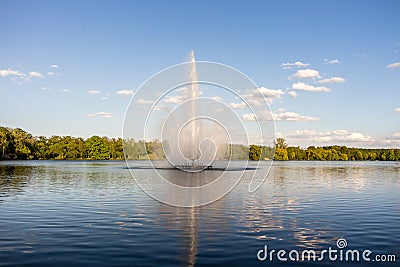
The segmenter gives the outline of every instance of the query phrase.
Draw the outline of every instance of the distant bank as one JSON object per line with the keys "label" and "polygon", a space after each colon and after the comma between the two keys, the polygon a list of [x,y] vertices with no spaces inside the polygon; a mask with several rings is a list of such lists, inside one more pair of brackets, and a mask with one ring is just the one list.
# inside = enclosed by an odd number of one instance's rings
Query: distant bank
{"label": "distant bank", "polygon": [[[165,159],[162,148],[162,144],[159,140],[147,141],[130,139],[128,140],[122,140],[122,138],[112,138],[95,136],[85,139],[80,137],[62,136],[53,136],[49,138],[42,136],[35,136],[19,128],[12,129],[5,127],[0,127],[0,159],[5,160],[18,160],[41,159],[46,160],[50,159],[59,160],[121,160],[125,158],[123,147],[124,141],[129,153],[129,159],[135,160],[146,159],[158,160]],[[314,160],[343,161],[362,160],[373,161],[377,160],[382,161],[400,161],[400,149],[396,148],[388,149],[377,149],[351,148],[344,146],[325,146],[321,147],[309,146],[308,148],[294,147],[290,147],[283,138],[278,138],[275,143],[275,150],[273,147],[253,145],[247,146],[233,144],[230,148],[232,159],[237,160],[286,160]]]}

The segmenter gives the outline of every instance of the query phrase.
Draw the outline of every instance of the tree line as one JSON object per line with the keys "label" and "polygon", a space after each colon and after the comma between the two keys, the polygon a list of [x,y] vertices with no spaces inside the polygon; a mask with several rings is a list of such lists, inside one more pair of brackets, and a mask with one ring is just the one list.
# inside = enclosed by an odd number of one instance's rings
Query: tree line
{"label": "tree line", "polygon": [[[320,147],[310,146],[308,148],[294,147],[289,147],[284,138],[278,138],[275,143],[275,153],[272,159],[282,161],[292,160],[331,161],[385,161],[400,161],[400,149],[393,148],[391,149],[379,149],[357,148],[351,148],[344,146],[324,146]],[[263,151],[270,148],[261,146],[251,145],[250,150],[249,159],[254,160],[265,159]]]}
{"label": "tree line", "polygon": [[29,133],[19,128],[12,129],[4,127],[0,127],[0,159],[52,159],[65,160],[88,159],[104,160],[107,159],[123,159],[122,138],[112,138],[93,136],[85,140],[81,137],[61,136],[52,136],[48,138],[44,136],[40,136],[36,137]]}
{"label": "tree line", "polygon": [[[118,160],[126,158],[135,160],[146,159],[158,160],[165,159],[161,142],[157,140],[151,141],[146,141],[130,139],[122,140],[122,138],[113,138],[94,136],[84,139],[80,137],[62,136],[55,135],[50,137],[40,136],[35,136],[19,128],[12,129],[5,127],[0,127],[0,159],[45,159],[68,160],[82,160],[86,159],[101,160]],[[235,160],[272,160],[329,160],[336,161],[363,160],[400,161],[400,149],[377,149],[351,148],[344,146],[326,146],[320,147],[310,146],[307,148],[293,147],[289,147],[283,138],[278,138],[275,143],[275,147],[252,145],[248,146],[231,144],[229,148],[231,158]]]}

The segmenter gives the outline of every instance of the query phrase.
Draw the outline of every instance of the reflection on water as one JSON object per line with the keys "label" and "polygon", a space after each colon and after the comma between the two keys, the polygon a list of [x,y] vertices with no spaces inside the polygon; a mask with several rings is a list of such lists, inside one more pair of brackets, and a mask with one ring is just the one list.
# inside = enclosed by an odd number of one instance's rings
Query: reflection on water
{"label": "reflection on water", "polygon": [[33,168],[30,166],[25,166],[3,165],[5,166],[0,165],[0,201],[2,201],[2,198],[8,196],[17,194],[23,192],[23,188],[30,182],[31,176],[35,174]]}
{"label": "reflection on water", "polygon": [[[265,245],[274,249],[311,249],[322,250],[335,245],[336,240],[341,237],[346,238],[352,248],[372,250],[376,253],[393,253],[399,256],[400,222],[400,163],[383,162],[275,162],[269,177],[260,190],[250,195],[246,190],[253,170],[248,170],[240,184],[229,194],[215,203],[197,208],[177,208],[162,204],[150,198],[141,191],[130,176],[123,162],[74,162],[30,161],[25,162],[0,162],[0,263],[8,265],[35,265],[44,266],[65,265],[171,266],[225,265],[256,266],[266,264],[258,262],[255,253]],[[170,170],[161,170],[169,173],[171,179],[182,184],[196,184],[195,178],[188,181],[185,172]]]}
{"label": "reflection on water", "polygon": [[159,205],[159,213],[162,217],[162,214],[167,214],[166,218],[166,223],[161,225],[160,226],[161,230],[163,228],[173,231],[179,230],[181,237],[178,241],[180,243],[179,245],[182,249],[179,254],[182,258],[183,262],[186,262],[185,266],[194,266],[196,262],[196,256],[198,252],[198,243],[200,223],[199,214],[199,208],[172,208],[166,205]]}

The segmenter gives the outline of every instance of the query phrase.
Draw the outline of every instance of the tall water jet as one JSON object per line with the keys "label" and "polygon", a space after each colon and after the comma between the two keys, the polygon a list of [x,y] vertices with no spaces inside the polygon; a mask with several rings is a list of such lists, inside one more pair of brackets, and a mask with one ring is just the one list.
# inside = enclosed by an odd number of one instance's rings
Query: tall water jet
{"label": "tall water jet", "polygon": [[[217,106],[222,104],[211,98],[201,97],[195,59],[193,50],[190,54],[189,83],[178,89],[183,100],[171,111],[164,122],[163,129],[163,148],[167,159],[171,165],[180,169],[192,171],[196,171],[211,168],[214,161],[225,157],[229,136],[227,132],[219,122],[211,116],[213,110],[218,110]],[[221,105],[219,109],[222,109]]]}
{"label": "tall water jet", "polygon": [[[190,74],[191,86],[190,95],[192,100],[198,98],[199,96],[198,79],[197,75],[196,64],[194,55],[194,51],[192,50],[190,54],[191,70]],[[197,144],[196,139],[196,135],[198,131],[198,126],[195,120],[191,124],[191,144],[193,145]],[[190,114],[190,118],[194,118],[196,114],[196,101],[191,101],[190,108],[191,113]],[[192,149],[192,155],[191,159],[193,164],[197,158],[196,151],[195,149]]]}

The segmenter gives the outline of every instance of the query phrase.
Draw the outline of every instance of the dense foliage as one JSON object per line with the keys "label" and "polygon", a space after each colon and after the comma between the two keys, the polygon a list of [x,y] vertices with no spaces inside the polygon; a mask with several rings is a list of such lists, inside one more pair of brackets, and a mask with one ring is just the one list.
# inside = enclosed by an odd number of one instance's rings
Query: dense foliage
{"label": "dense foliage", "polygon": [[377,160],[384,161],[400,161],[400,149],[378,149],[356,148],[349,148],[345,146],[326,146],[320,147],[310,146],[306,149],[298,147],[288,147],[284,139],[278,137],[276,144],[276,152],[273,160],[308,160],[345,161],[364,160],[373,161]]}
{"label": "dense foliage", "polygon": [[249,160],[253,160],[257,161],[260,160],[261,155],[262,151],[262,147],[257,145],[250,145],[249,152]]}
{"label": "dense foliage", "polygon": [[[0,159],[51,159],[66,160],[89,159],[101,160],[116,159],[143,159],[148,158],[157,160],[165,158],[162,147],[162,143],[156,140],[148,142],[130,139],[124,141],[120,138],[113,138],[93,136],[85,140],[79,137],[63,136],[53,136],[49,138],[42,136],[36,137],[25,131],[19,128],[13,129],[4,127],[0,127]],[[331,160],[335,161],[360,160],[365,160],[400,161],[400,149],[377,149],[349,148],[345,146],[331,146],[317,147],[311,146],[307,148],[293,147],[289,147],[283,138],[277,138],[275,145],[275,154],[273,147],[253,145],[248,146],[240,145],[231,145],[230,148],[232,159],[237,160],[266,160],[270,159],[279,160]],[[125,142],[125,156],[123,149],[123,142]]]}
{"label": "dense foliage", "polygon": [[83,138],[67,136],[53,136],[49,138],[43,136],[35,137],[29,133],[18,128],[12,129],[0,127],[0,159],[58,159],[63,160],[86,159],[123,159],[122,139],[93,136],[85,140]]}

